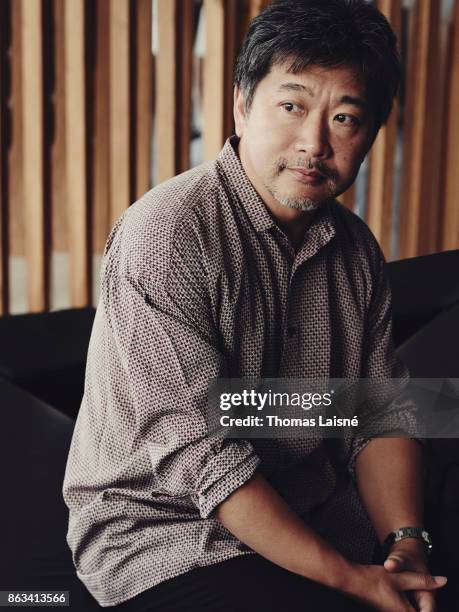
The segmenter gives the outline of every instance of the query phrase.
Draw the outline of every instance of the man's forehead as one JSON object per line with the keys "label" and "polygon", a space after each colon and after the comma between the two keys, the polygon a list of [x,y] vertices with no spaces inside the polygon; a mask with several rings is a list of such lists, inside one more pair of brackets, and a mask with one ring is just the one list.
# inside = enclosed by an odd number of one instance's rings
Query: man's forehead
{"label": "man's forehead", "polygon": [[271,89],[296,91],[313,97],[325,82],[332,84],[338,89],[342,90],[342,95],[365,100],[365,93],[366,89],[364,81],[355,66],[351,65],[346,65],[335,67],[326,67],[314,64],[308,65],[302,70],[294,71],[291,69],[292,61],[285,61],[282,63],[277,63],[273,65],[268,73],[263,80],[267,80],[267,84]]}

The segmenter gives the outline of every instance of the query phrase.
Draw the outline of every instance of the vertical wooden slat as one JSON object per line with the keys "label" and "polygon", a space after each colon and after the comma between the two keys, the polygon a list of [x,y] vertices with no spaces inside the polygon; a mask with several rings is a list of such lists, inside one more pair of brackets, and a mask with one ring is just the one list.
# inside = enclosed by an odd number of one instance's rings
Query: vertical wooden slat
{"label": "vertical wooden slat", "polygon": [[409,169],[409,161],[412,157],[413,141],[413,128],[414,124],[411,116],[410,109],[413,103],[414,95],[414,88],[416,83],[414,65],[415,67],[415,56],[414,52],[417,39],[415,32],[416,23],[414,17],[414,10],[405,8],[402,17],[405,21],[406,38],[405,42],[404,59],[404,77],[405,82],[404,89],[403,126],[402,147],[401,170],[399,194],[398,218],[392,228],[396,228],[397,235],[394,239],[393,243],[395,247],[395,255],[398,260],[402,257],[400,246],[402,240],[402,236],[406,236],[406,226],[408,222],[408,215],[405,209],[409,206],[409,202],[405,199],[404,194],[410,187],[409,179],[405,174]]}
{"label": "vertical wooden slat", "polygon": [[130,28],[130,21],[129,0],[117,0],[109,3],[109,43],[110,69],[109,74],[110,120],[109,142],[110,158],[110,222],[112,226],[131,202],[131,186],[130,182],[131,170],[130,126],[132,121],[130,110],[130,64],[129,60]]}
{"label": "vertical wooden slat", "polygon": [[433,190],[432,152],[433,130],[433,122],[427,119],[429,109],[434,107],[438,91],[437,84],[438,39],[439,23],[439,3],[435,0],[424,0],[415,4],[413,17],[414,21],[409,52],[409,69],[405,121],[410,124],[405,132],[405,142],[403,164],[400,219],[399,248],[399,256],[403,258],[416,256],[425,253],[425,245],[422,238],[422,220],[427,217],[428,212],[435,202]]}
{"label": "vertical wooden slat", "polygon": [[238,52],[242,45],[244,39],[247,32],[250,21],[255,15],[252,15],[252,4],[251,0],[236,0],[236,9],[237,7],[236,16],[236,52]]}
{"label": "vertical wooden slat", "polygon": [[203,155],[204,161],[214,159],[220,150],[223,143],[224,117],[224,71],[224,7],[223,0],[204,0],[206,32],[206,48],[204,62],[203,107]]}
{"label": "vertical wooden slat", "polygon": [[[151,0],[137,0],[135,7],[136,11],[136,69],[137,73],[136,86],[136,128],[135,183],[135,197],[138,198],[150,188],[151,162],[152,115],[153,95],[153,62],[151,44],[151,34],[152,4]],[[192,4],[187,2],[186,5]]]}
{"label": "vertical wooden slat", "polygon": [[10,23],[10,7],[9,3],[4,2],[0,4],[0,316],[7,313],[8,309],[8,234],[7,230],[8,208],[8,193],[7,154],[8,143],[7,140],[7,101],[10,86],[7,81],[7,61],[9,41],[8,36],[8,31]]}
{"label": "vertical wooden slat", "polygon": [[269,3],[269,0],[249,0],[250,4],[250,14],[249,12],[250,19],[252,19],[258,15]]}
{"label": "vertical wooden slat", "polygon": [[[391,254],[391,238],[394,177],[394,167],[397,133],[398,106],[396,101],[386,125],[382,127],[371,150],[370,157],[367,208],[367,221],[388,260]],[[401,0],[380,0],[378,7],[388,20],[397,36],[399,38],[401,21]]]}
{"label": "vertical wooden slat", "polygon": [[432,176],[433,192],[433,203],[422,226],[426,253],[433,253],[441,251],[441,241],[445,204],[445,182],[444,177],[445,161],[443,157],[446,150],[447,128],[447,118],[448,112],[447,99],[448,77],[451,66],[451,55],[452,43],[450,22],[442,21],[439,34],[438,79],[438,90],[432,119],[434,138],[432,145],[433,151]]}
{"label": "vertical wooden slat", "polygon": [[459,2],[456,1],[454,10],[449,85],[447,94],[448,100],[447,124],[444,163],[446,173],[445,180],[445,199],[441,246],[443,250],[455,249],[459,248],[459,152],[458,148],[459,126],[459,117],[458,113],[459,105]]}
{"label": "vertical wooden slat", "polygon": [[12,31],[10,64],[11,76],[11,94],[9,102],[11,142],[8,158],[8,178],[9,226],[8,230],[9,236],[10,256],[25,256],[24,202],[23,167],[23,145],[22,100],[22,85],[21,68],[22,64],[21,35],[21,1],[11,2],[11,15]]}
{"label": "vertical wooden slat", "polygon": [[51,163],[52,167],[51,180],[51,194],[52,208],[51,217],[52,229],[51,233],[52,241],[52,250],[66,252],[68,248],[67,219],[66,210],[66,177],[65,162],[66,158],[65,149],[65,52],[64,40],[65,23],[64,0],[54,0],[54,64],[55,68],[53,101],[54,113],[54,136],[51,148]]}
{"label": "vertical wooden slat", "polygon": [[234,133],[233,102],[233,87],[235,63],[238,50],[238,21],[237,17],[238,9],[238,4],[237,0],[226,0],[224,4],[225,13],[224,26],[224,90],[223,94],[224,98],[223,119],[223,141]]}
{"label": "vertical wooden slat", "polygon": [[95,67],[93,78],[94,104],[92,109],[94,128],[93,126],[91,149],[94,162],[92,188],[92,236],[93,252],[102,254],[109,230],[109,133],[109,37],[109,0],[98,0],[96,8],[96,34]]}
{"label": "vertical wooden slat", "polygon": [[67,184],[66,197],[68,216],[68,229],[70,264],[70,285],[72,305],[76,307],[89,304],[89,284],[87,214],[86,139],[86,125],[85,50],[85,25],[84,0],[65,0],[65,141],[66,151],[65,156],[66,180]]}
{"label": "vertical wooden slat", "polygon": [[176,87],[175,76],[177,68],[176,45],[176,0],[158,0],[158,49],[156,61],[156,85],[155,89],[157,93],[155,107],[156,161],[156,183],[160,183],[175,175],[176,169],[175,144],[176,140],[176,111],[175,107],[176,93]]}
{"label": "vertical wooden slat", "polygon": [[176,18],[177,36],[178,42],[176,72],[176,111],[177,115],[176,122],[177,127],[176,136],[176,168],[174,173],[187,170],[190,166],[191,108],[192,53],[193,49],[193,16],[194,8],[193,3],[186,0],[179,0]]}
{"label": "vertical wooden slat", "polygon": [[453,20],[450,21],[446,21],[442,24],[441,39],[441,49],[440,58],[444,65],[442,69],[441,82],[441,97],[442,101],[441,114],[441,142],[438,163],[438,174],[439,188],[438,197],[439,209],[437,231],[437,242],[436,251],[443,251],[443,229],[446,216],[447,161],[448,126],[449,92],[452,60],[453,40]]}
{"label": "vertical wooden slat", "polygon": [[44,311],[48,306],[46,262],[45,228],[44,171],[43,95],[42,30],[42,0],[21,0],[22,92],[23,154],[23,173],[25,212],[26,246],[28,270],[27,277],[28,305],[30,312]]}
{"label": "vertical wooden slat", "polygon": [[235,62],[241,40],[240,31],[241,26],[245,29],[247,25],[247,11],[242,15],[238,13],[240,8],[237,0],[204,0],[204,4],[206,28],[206,51],[204,61],[203,122],[204,161],[215,158],[227,137],[234,133],[233,106],[233,82]]}

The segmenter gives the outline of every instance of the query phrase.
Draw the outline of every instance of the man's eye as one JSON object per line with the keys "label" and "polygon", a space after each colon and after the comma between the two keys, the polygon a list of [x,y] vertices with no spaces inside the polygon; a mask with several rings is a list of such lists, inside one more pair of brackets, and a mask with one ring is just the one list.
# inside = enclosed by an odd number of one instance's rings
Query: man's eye
{"label": "man's eye", "polygon": [[301,108],[299,106],[299,105],[292,103],[283,103],[282,106],[286,112],[291,113],[300,112],[301,110]]}
{"label": "man's eye", "polygon": [[335,116],[335,120],[339,123],[346,126],[353,127],[358,125],[359,121],[354,117],[350,115],[344,114],[339,114]]}

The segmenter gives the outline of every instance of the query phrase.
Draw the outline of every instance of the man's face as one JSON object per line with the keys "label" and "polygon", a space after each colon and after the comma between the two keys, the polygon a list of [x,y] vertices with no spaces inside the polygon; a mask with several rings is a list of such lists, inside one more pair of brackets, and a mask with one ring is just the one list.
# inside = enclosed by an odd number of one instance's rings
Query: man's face
{"label": "man's face", "polygon": [[289,63],[271,67],[271,71],[258,84],[248,114],[244,108],[244,99],[241,91],[235,90],[235,112],[236,132],[240,138],[239,153],[246,172],[260,195],[268,205],[272,201],[288,207],[303,210],[314,210],[323,202],[342,193],[351,185],[372,142],[374,134],[374,119],[368,107],[364,84],[351,67],[328,68],[312,66],[299,74],[287,73]]}

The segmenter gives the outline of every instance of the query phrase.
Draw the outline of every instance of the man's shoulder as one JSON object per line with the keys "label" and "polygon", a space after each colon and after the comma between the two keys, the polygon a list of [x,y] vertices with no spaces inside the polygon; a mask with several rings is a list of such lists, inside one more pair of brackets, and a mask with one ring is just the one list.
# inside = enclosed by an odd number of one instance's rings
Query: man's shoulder
{"label": "man's shoulder", "polygon": [[212,161],[193,168],[159,184],[144,194],[141,198],[131,205],[126,212],[127,220],[133,230],[140,230],[146,226],[151,230],[164,236],[164,230],[175,228],[183,223],[194,211],[212,206],[218,197],[220,185],[216,162]]}
{"label": "man's shoulder", "polygon": [[118,218],[109,235],[104,252],[104,257],[116,258],[118,262],[129,273],[137,276],[155,268],[159,274],[162,268],[166,272],[172,253],[178,242],[186,242],[191,249],[193,241],[199,240],[199,232],[203,231],[203,224],[210,224],[222,197],[221,186],[217,169],[217,163],[213,161],[201,165],[178,175],[154,187],[135,202]]}

